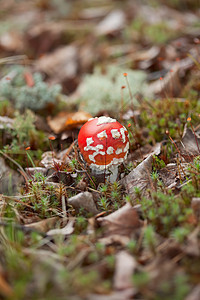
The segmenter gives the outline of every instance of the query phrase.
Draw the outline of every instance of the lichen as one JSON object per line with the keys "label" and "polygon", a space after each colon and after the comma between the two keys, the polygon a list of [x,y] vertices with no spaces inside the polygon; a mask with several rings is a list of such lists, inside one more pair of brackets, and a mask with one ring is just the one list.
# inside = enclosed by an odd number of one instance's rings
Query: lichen
{"label": "lichen", "polygon": [[61,85],[56,85],[50,86],[44,82],[41,73],[33,73],[34,86],[31,87],[27,85],[24,77],[24,73],[26,69],[22,67],[18,67],[14,70],[16,70],[16,74],[14,78],[10,80],[4,80],[0,82],[0,97],[2,100],[7,99],[13,102],[16,108],[21,110],[28,109],[35,111],[42,109],[46,107],[48,103],[55,103],[58,96],[61,90]]}
{"label": "lichen", "polygon": [[[136,71],[124,69],[119,67],[112,66],[107,68],[106,74],[102,74],[99,69],[95,69],[94,73],[85,77],[79,89],[81,97],[80,98],[80,104],[81,108],[89,112],[93,115],[95,115],[100,111],[104,110],[109,111],[113,111],[118,112],[121,108],[121,87],[125,85],[127,87],[123,91],[123,108],[126,109],[132,100],[134,104],[137,101],[135,97],[136,93],[140,93],[145,96],[147,95],[147,91],[146,74],[142,71]],[[127,72],[128,76],[127,76],[131,91],[133,95],[133,99],[131,99],[129,91],[125,77],[123,75],[124,72]]]}

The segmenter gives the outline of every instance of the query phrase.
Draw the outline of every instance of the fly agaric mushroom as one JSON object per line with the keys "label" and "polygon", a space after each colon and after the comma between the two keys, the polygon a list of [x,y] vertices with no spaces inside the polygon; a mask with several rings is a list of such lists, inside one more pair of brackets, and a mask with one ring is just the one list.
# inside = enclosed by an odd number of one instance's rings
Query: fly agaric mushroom
{"label": "fly agaric mushroom", "polygon": [[129,146],[129,142],[128,133],[127,129],[114,119],[109,117],[102,116],[100,117],[92,118],[87,121],[82,127],[79,133],[78,138],[78,142],[79,148],[84,160],[89,166],[93,174],[105,174],[106,179],[107,177],[112,183],[117,179],[118,171],[118,166],[126,159],[128,152]]}

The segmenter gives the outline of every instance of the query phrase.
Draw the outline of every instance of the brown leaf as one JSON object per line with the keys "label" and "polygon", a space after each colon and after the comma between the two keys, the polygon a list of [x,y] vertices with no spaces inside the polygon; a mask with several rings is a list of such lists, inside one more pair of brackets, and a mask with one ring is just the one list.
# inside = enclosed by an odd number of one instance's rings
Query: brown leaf
{"label": "brown leaf", "polygon": [[132,207],[130,203],[127,203],[126,205],[116,211],[105,217],[101,217],[97,219],[98,224],[106,229],[104,235],[107,236],[114,235],[114,234],[126,236],[130,236],[133,231],[138,228],[142,226],[142,222],[139,219],[139,217],[137,211]]}
{"label": "brown leaf", "polygon": [[0,273],[0,295],[2,295],[6,297],[11,297],[13,293],[13,291],[11,287],[4,278],[3,276],[4,275]]}
{"label": "brown leaf", "polygon": [[199,148],[200,150],[200,137],[196,132],[195,135],[191,128],[185,127],[182,139],[181,141],[177,143],[177,146],[181,154],[184,158],[186,161],[191,162],[192,159],[197,156],[200,155]]}
{"label": "brown leaf", "polygon": [[48,236],[57,235],[69,235],[73,233],[74,229],[74,224],[75,220],[72,218],[68,221],[67,225],[62,228],[58,228],[49,230],[47,233]]}
{"label": "brown leaf", "polygon": [[6,116],[0,116],[0,128],[1,130],[7,128],[13,128],[14,119],[12,119]]}
{"label": "brown leaf", "polygon": [[54,228],[60,218],[58,217],[53,217],[51,218],[50,218],[37,222],[26,225],[24,226],[26,227],[35,229],[41,232],[47,233],[50,229]]}
{"label": "brown leaf", "polygon": [[5,33],[1,35],[0,40],[0,47],[7,51],[15,51],[20,52],[23,48],[23,44],[22,37],[16,32],[5,32]]}
{"label": "brown leaf", "polygon": [[116,256],[116,262],[114,278],[114,288],[120,290],[124,290],[133,287],[132,276],[137,266],[137,263],[133,256],[132,256],[125,251],[120,251]]}
{"label": "brown leaf", "polygon": [[11,193],[12,195],[16,193],[18,190],[20,186],[24,182],[24,178],[16,171],[11,169],[5,162],[5,161],[1,156],[0,159],[0,179],[1,177],[0,184],[0,194],[5,194],[9,195]]}
{"label": "brown leaf", "polygon": [[191,68],[194,64],[193,60],[190,58],[186,58],[179,61],[174,63],[174,64],[171,69],[164,78],[159,79],[152,83],[149,87],[149,92],[153,94],[167,93],[167,95],[177,95],[180,91],[182,87],[180,81],[180,77],[187,70]]}
{"label": "brown leaf", "polygon": [[199,240],[200,228],[198,227],[197,227],[188,235],[185,247],[183,249],[184,253],[186,253],[191,256],[195,256],[200,257],[200,245]]}
{"label": "brown leaf", "polygon": [[89,300],[123,300],[128,300],[132,299],[136,292],[135,291],[133,288],[129,288],[131,289],[127,289],[120,291],[114,292],[110,294],[103,295],[95,294],[91,294],[86,298]]}
{"label": "brown leaf", "polygon": [[36,63],[36,69],[39,71],[44,72],[50,76],[51,76],[52,80],[52,82],[57,83],[63,82],[64,81],[75,77],[77,73],[78,63],[78,57],[77,59],[78,54],[77,47],[73,46],[69,45],[71,46],[67,46],[60,48],[56,49],[53,53],[44,55],[44,56],[39,59]]}
{"label": "brown leaf", "polygon": [[95,33],[98,35],[103,35],[112,34],[117,32],[121,30],[125,25],[125,15],[123,11],[117,9],[108,14],[97,26],[95,29]]}
{"label": "brown leaf", "polygon": [[171,164],[165,165],[167,166],[158,171],[159,177],[162,181],[165,184],[163,185],[169,189],[174,188],[181,185],[179,183],[185,179],[185,175],[187,172],[188,163],[181,163],[181,166],[177,166],[177,164],[173,163],[169,163]]}
{"label": "brown leaf", "polygon": [[56,117],[47,119],[48,124],[53,131],[57,134],[69,129],[76,128],[82,125],[88,121],[92,116],[88,113],[83,111],[80,111],[72,113],[64,112],[60,112]]}
{"label": "brown leaf", "polygon": [[190,293],[185,299],[186,300],[199,300],[200,298],[200,284],[196,285]]}
{"label": "brown leaf", "polygon": [[195,215],[198,220],[200,220],[200,197],[193,197],[192,199],[191,206]]}
{"label": "brown leaf", "polygon": [[152,167],[153,157],[154,156],[150,155],[134,169],[126,176],[121,180],[121,184],[125,187],[128,194],[135,198],[136,196],[134,191],[135,187],[139,188],[143,196],[147,194],[146,193],[147,189],[152,188],[152,183],[150,175],[151,175]]}

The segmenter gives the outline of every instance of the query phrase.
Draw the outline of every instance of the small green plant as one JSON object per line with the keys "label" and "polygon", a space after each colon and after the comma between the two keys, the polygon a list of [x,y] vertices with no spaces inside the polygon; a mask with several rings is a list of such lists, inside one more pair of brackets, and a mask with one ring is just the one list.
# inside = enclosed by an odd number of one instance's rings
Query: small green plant
{"label": "small green plant", "polygon": [[[24,209],[24,207],[23,203],[27,204],[31,211],[35,213],[36,213],[42,218],[50,217],[56,213],[58,213],[58,211],[57,210],[60,204],[60,190],[57,190],[52,187],[54,186],[48,185],[46,183],[46,179],[44,175],[38,172],[34,174],[33,178],[29,181],[28,186],[25,188],[28,190],[27,194],[28,196],[29,194],[28,203],[27,202],[27,198],[22,198],[22,199],[17,205],[17,207],[20,211]],[[64,193],[64,190],[62,190],[61,193]]]}
{"label": "small green plant", "polygon": [[117,210],[122,204],[123,202],[122,190],[121,185],[117,182],[111,183],[107,182],[106,184],[101,184],[99,187],[99,191],[101,192],[101,196],[98,203],[100,207],[107,211],[111,209]]}
{"label": "small green plant", "polygon": [[126,245],[128,246],[126,246],[130,253],[136,254],[137,252],[137,241],[135,240],[130,240],[130,242]]}
{"label": "small green plant", "polygon": [[148,248],[151,252],[155,254],[156,252],[155,247],[156,249],[157,243],[156,235],[154,229],[152,225],[148,225],[144,230],[144,237],[143,244],[144,242],[144,247]]}
{"label": "small green plant", "polygon": [[156,230],[156,231],[163,235],[167,235],[177,226],[184,224],[185,221],[186,223],[188,218],[192,213],[192,211],[183,200],[179,197],[175,198],[173,194],[165,194],[162,192],[158,191],[152,193],[152,198],[150,199],[143,198],[141,202],[143,214],[144,214],[144,218],[148,220]]}
{"label": "small green plant", "polygon": [[135,286],[140,289],[144,288],[150,281],[150,278],[148,273],[143,271],[142,272],[138,272],[133,275],[133,278],[132,276],[134,286]]}
{"label": "small green plant", "polygon": [[158,300],[167,300],[172,297],[173,299],[180,300],[184,300],[187,295],[190,289],[190,288],[187,276],[183,273],[183,274],[176,273],[178,274],[174,274],[172,279],[170,280],[165,281],[165,280],[160,284],[159,291],[158,295],[155,295],[155,299]]}
{"label": "small green plant", "polygon": [[[34,124],[35,120],[35,117],[33,113],[29,110],[27,110],[24,115],[22,115],[18,112],[16,112],[16,117],[14,121],[13,128],[13,130],[11,130],[11,133],[14,139],[15,139],[15,143],[19,143],[21,146],[26,140],[27,142],[27,137],[29,137],[32,135],[36,134],[36,129]],[[27,143],[26,146],[28,146]]]}
{"label": "small green plant", "polygon": [[175,228],[172,232],[172,236],[177,242],[181,243],[185,242],[184,241],[187,237],[190,231],[188,228],[184,227],[179,227]]}
{"label": "small green plant", "polygon": [[106,211],[109,210],[109,203],[107,199],[105,198],[107,197],[101,197],[98,202],[98,204],[102,209]]}

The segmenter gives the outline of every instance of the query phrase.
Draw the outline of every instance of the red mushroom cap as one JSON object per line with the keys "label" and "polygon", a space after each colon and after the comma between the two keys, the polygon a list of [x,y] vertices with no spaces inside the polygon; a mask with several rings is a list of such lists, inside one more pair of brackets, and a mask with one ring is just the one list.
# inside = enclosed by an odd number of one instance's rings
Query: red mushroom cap
{"label": "red mushroom cap", "polygon": [[78,144],[82,155],[84,159],[92,168],[96,168],[102,170],[109,167],[114,165],[118,165],[123,162],[126,158],[128,153],[129,146],[129,142],[128,133],[127,129],[114,119],[107,117],[103,116],[98,118],[93,118],[84,124],[81,129],[78,136]]}

